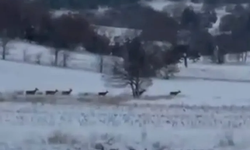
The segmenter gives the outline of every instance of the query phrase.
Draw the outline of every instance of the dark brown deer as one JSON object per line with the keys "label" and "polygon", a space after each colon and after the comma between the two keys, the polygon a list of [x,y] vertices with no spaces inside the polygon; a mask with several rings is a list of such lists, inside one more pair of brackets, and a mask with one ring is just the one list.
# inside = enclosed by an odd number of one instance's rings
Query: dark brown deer
{"label": "dark brown deer", "polygon": [[35,90],[29,90],[25,91],[26,95],[34,95],[38,90],[38,88],[33,89]]}
{"label": "dark brown deer", "polygon": [[101,96],[105,96],[108,92],[108,91],[104,92],[99,92],[98,95]]}
{"label": "dark brown deer", "polygon": [[67,90],[69,91],[62,91],[62,95],[70,95],[72,91],[72,89]]}
{"label": "dark brown deer", "polygon": [[55,91],[49,91],[51,90],[45,91],[46,96],[47,95],[53,95],[57,93],[58,92],[57,88]]}
{"label": "dark brown deer", "polygon": [[180,89],[179,91],[174,91],[170,92],[170,95],[175,96],[179,94],[180,93],[181,93]]}

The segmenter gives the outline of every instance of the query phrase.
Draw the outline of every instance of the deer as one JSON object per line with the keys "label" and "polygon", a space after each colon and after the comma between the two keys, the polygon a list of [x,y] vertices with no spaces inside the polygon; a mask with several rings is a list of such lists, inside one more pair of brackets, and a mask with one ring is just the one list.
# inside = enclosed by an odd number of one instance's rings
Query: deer
{"label": "deer", "polygon": [[108,92],[108,91],[104,92],[99,92],[98,95],[101,96],[105,96]]}
{"label": "deer", "polygon": [[63,91],[61,92],[63,96],[64,95],[70,95],[72,91],[72,89],[67,90],[69,91]]}
{"label": "deer", "polygon": [[175,96],[179,94],[180,93],[181,93],[180,89],[179,91],[174,91],[170,92],[170,95]]}
{"label": "deer", "polygon": [[29,90],[25,91],[26,95],[33,95],[40,89],[36,88],[33,90]]}
{"label": "deer", "polygon": [[48,95],[53,95],[58,92],[57,88],[55,91],[52,91],[48,90],[50,91],[45,91],[45,94]]}

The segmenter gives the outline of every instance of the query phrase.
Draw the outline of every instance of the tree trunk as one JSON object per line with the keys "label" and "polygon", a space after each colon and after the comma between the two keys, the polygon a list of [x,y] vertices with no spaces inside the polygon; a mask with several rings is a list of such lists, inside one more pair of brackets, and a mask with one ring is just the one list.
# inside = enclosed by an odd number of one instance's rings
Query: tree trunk
{"label": "tree trunk", "polygon": [[63,56],[63,67],[66,68],[67,66],[67,56],[68,58],[67,53],[66,55],[64,51]]}
{"label": "tree trunk", "polygon": [[139,98],[140,96],[139,91],[140,93],[140,84],[139,86],[140,78],[138,77],[136,77],[135,82],[135,98]]}
{"label": "tree trunk", "polygon": [[139,98],[140,97],[139,93],[140,87],[139,83],[140,79],[136,77],[134,80],[133,78],[130,84],[130,85],[132,92],[134,98]]}
{"label": "tree trunk", "polygon": [[130,83],[131,91],[132,89],[132,94],[134,98],[136,97],[134,84],[132,83]]}
{"label": "tree trunk", "polygon": [[57,66],[58,61],[58,57],[59,53],[60,50],[56,49],[55,50],[54,56],[55,55],[54,65]]}
{"label": "tree trunk", "polygon": [[244,55],[244,62],[248,62],[247,61],[248,52],[245,52]]}
{"label": "tree trunk", "polygon": [[186,68],[188,67],[187,56],[186,52],[184,55],[184,64]]}
{"label": "tree trunk", "polygon": [[103,73],[103,57],[104,56],[100,55],[100,59],[99,70],[100,73]]}
{"label": "tree trunk", "polygon": [[224,63],[224,59],[225,59],[223,54],[219,53],[217,59],[217,63],[219,64],[223,64]]}
{"label": "tree trunk", "polygon": [[6,58],[6,50],[5,46],[3,46],[2,59],[5,60]]}
{"label": "tree trunk", "polygon": [[7,41],[2,41],[2,59],[5,60],[6,59],[7,49]]}
{"label": "tree trunk", "polygon": [[237,62],[240,62],[240,54],[237,53],[236,55],[237,57]]}

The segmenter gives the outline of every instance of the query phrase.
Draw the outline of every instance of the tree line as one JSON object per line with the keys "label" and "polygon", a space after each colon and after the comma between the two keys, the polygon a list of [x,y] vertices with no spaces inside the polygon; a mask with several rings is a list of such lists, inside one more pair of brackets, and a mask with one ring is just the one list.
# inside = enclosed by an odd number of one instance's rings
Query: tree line
{"label": "tree line", "polygon": [[[59,0],[55,1],[51,0],[36,0],[43,2],[48,8],[53,9],[69,9],[73,10],[92,9],[96,9],[99,7],[119,7],[119,6],[135,4],[144,1],[136,0]],[[247,0],[204,0],[191,0],[191,2],[196,3],[202,3],[206,5],[216,6],[226,4],[236,4],[249,3],[249,1]],[[169,0],[175,2],[179,2],[183,0]]]}
{"label": "tree line", "polygon": [[[89,15],[77,13],[73,13],[55,17],[48,7],[42,1],[16,0],[0,0],[0,35],[2,38],[2,46],[6,45],[7,41],[14,38],[19,38],[55,48],[57,53],[59,49],[67,49],[72,50],[77,47],[81,46],[90,52],[106,54],[111,54],[122,57],[122,50],[119,50],[119,43],[115,43],[114,45],[110,46],[110,40],[106,37],[96,34],[95,29],[91,24],[114,26],[137,29],[142,31],[140,35],[141,40],[146,42],[151,41],[166,41],[174,45],[182,44],[186,45],[185,56],[195,58],[200,55],[211,56],[211,59],[216,54],[222,56],[228,53],[242,54],[250,49],[249,41],[250,37],[250,16],[248,7],[236,6],[227,11],[230,13],[222,18],[219,26],[220,34],[213,35],[207,31],[218,18],[213,8],[206,9],[200,12],[195,11],[190,7],[174,5],[172,9],[176,9],[181,12],[174,11],[176,14],[169,15],[169,13],[156,11],[149,7],[136,4],[125,5],[114,7],[105,12],[101,16],[95,15]],[[223,63],[223,59],[218,59],[214,62]],[[215,57],[222,58],[224,57]]]}
{"label": "tree line", "polygon": [[51,9],[69,9],[74,10],[91,9],[96,9],[99,7],[114,7],[124,5],[131,4],[139,2],[139,0],[55,0],[57,1],[49,0],[36,0],[42,2],[48,7]]}
{"label": "tree line", "polygon": [[[201,55],[211,57],[216,63],[224,63],[223,56],[227,54],[241,54],[250,50],[249,40],[250,38],[250,6],[243,7],[242,5],[228,6],[222,7],[226,9],[226,14],[220,19],[218,31],[212,32],[208,32],[219,17],[215,11],[216,6],[210,7],[203,7],[201,11],[195,11],[192,7],[188,7],[181,3],[177,3],[166,7],[162,12],[156,11],[150,8],[136,4],[114,8],[107,11],[101,16],[95,15],[89,16],[89,19],[96,24],[110,26],[114,26],[137,29],[142,30],[141,37],[143,40],[150,41],[167,41],[174,45],[177,43],[185,43],[188,47],[190,53],[198,52]],[[220,56],[214,57],[215,54]],[[173,12],[170,14],[169,10]]]}
{"label": "tree line", "polygon": [[[52,14],[49,9],[45,7],[38,1],[4,0],[0,0],[0,27],[1,47],[3,47],[3,53],[5,53],[5,48],[9,41],[16,39],[21,39],[25,40],[46,46],[52,47],[57,54],[61,49],[73,50],[78,47],[83,47],[87,50],[91,52],[97,52],[105,54],[109,54],[109,40],[105,37],[101,36],[96,33],[94,28],[86,18],[79,14],[67,14],[57,17]],[[5,55],[3,55],[3,59],[5,59]]]}

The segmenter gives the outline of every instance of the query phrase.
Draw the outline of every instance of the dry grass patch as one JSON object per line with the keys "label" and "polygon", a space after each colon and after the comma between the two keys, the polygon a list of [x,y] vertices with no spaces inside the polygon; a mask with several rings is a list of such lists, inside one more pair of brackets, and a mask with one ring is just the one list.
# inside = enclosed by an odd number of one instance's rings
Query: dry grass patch
{"label": "dry grass patch", "polygon": [[71,144],[69,145],[79,144],[80,142],[77,138],[71,135],[63,133],[59,131],[55,131],[54,133],[53,131],[53,134],[49,136],[47,140],[48,144]]}

